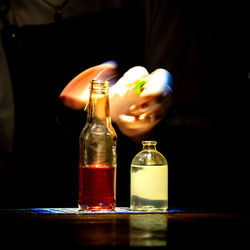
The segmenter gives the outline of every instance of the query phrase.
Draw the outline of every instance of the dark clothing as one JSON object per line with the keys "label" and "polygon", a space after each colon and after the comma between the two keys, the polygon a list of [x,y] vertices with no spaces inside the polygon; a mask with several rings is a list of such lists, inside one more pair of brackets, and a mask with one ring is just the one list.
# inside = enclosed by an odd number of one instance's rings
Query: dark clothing
{"label": "dark clothing", "polygon": [[[15,103],[15,129],[12,160],[15,179],[11,179],[12,185],[8,184],[14,193],[12,202],[14,206],[76,206],[78,193],[78,138],[86,120],[84,111],[73,111],[63,106],[59,98],[60,93],[70,80],[83,70],[111,59],[120,63],[119,71],[124,72],[133,66],[143,64],[143,55],[144,27],[141,9],[128,10],[126,5],[123,8],[88,14],[54,23],[41,25],[25,25],[21,27],[14,25],[5,25],[2,31],[2,38],[11,76],[12,85]],[[135,36],[140,36],[140,40],[132,40]]]}

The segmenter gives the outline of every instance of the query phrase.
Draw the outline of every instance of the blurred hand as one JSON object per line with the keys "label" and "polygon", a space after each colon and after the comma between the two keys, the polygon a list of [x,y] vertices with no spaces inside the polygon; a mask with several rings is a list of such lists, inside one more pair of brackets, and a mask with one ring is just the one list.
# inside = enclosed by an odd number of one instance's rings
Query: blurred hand
{"label": "blurred hand", "polygon": [[142,135],[150,131],[164,116],[169,105],[169,98],[172,91],[171,88],[172,77],[165,69],[157,69],[149,75],[146,69],[140,66],[136,66],[127,71],[118,81],[115,85],[110,88],[110,97],[111,115],[112,119],[118,126],[121,131],[126,135],[130,137]]}
{"label": "blurred hand", "polygon": [[[169,98],[172,91],[171,87],[172,79],[171,75],[164,69],[158,69],[149,74],[145,68],[140,66],[136,66],[127,71],[114,85],[110,87],[110,109],[112,122],[115,122],[118,126],[121,132],[130,137],[140,136],[150,131],[164,116],[169,105]],[[66,106],[75,109],[79,109],[83,108],[87,105],[89,96],[89,84],[92,79],[98,79],[107,80],[115,82],[117,78],[116,64],[110,62],[87,69],[73,79],[65,88],[61,94],[60,97]]]}

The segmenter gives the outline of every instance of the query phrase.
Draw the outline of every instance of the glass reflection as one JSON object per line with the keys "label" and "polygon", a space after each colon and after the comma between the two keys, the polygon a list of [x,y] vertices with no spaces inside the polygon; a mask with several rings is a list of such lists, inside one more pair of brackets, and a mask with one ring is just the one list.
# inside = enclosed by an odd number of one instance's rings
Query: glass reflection
{"label": "glass reflection", "polygon": [[138,215],[130,215],[129,221],[130,225],[129,242],[130,246],[136,246],[134,247],[141,246],[167,246],[167,225],[168,225],[167,221],[168,219],[166,215],[162,214],[142,214]]}

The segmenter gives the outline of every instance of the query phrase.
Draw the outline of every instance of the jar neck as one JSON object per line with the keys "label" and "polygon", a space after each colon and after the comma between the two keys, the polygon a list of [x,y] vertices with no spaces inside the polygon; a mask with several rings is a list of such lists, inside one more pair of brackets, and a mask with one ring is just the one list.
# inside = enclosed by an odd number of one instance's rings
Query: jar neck
{"label": "jar neck", "polygon": [[106,81],[98,81],[94,80],[91,82],[90,89],[90,95],[89,99],[88,112],[87,121],[90,123],[104,123],[107,125],[111,124],[110,114],[109,101],[109,91],[108,82]]}
{"label": "jar neck", "polygon": [[143,145],[143,150],[156,150],[156,145]]}
{"label": "jar neck", "polygon": [[157,142],[155,141],[142,141],[143,149],[144,150],[156,150],[156,146]]}

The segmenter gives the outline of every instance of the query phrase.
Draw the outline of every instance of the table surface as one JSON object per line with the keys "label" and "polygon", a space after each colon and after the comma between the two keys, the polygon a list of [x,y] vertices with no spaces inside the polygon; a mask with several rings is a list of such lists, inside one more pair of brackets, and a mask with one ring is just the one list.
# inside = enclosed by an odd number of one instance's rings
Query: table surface
{"label": "table surface", "polygon": [[57,248],[62,247],[80,248],[85,247],[107,247],[130,248],[146,246],[151,247],[163,247],[179,249],[179,247],[203,247],[234,246],[238,249],[245,249],[249,244],[249,238],[250,215],[247,213],[222,213],[188,212],[173,210],[166,213],[133,213],[128,210],[124,209],[114,213],[78,213],[77,208],[69,209],[51,209],[10,209],[0,210],[1,228],[1,239],[0,244],[10,247],[21,247],[52,246]]}

